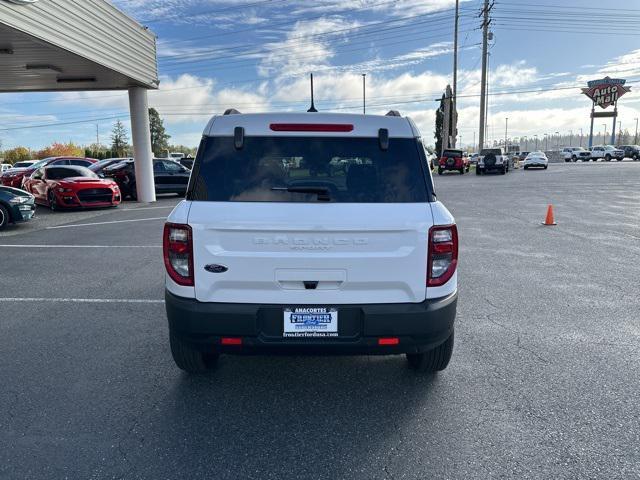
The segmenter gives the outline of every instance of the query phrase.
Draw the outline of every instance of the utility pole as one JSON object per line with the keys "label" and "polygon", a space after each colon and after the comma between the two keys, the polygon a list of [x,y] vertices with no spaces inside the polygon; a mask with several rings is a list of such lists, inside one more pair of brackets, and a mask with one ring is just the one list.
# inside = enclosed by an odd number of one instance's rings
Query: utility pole
{"label": "utility pole", "polygon": [[485,129],[486,121],[485,117],[486,113],[486,100],[487,78],[487,65],[488,47],[489,25],[489,15],[490,9],[489,4],[489,0],[484,0],[483,15],[483,21],[482,25],[483,31],[482,60],[481,88],[480,109],[479,141],[478,148],[479,152],[484,148],[485,136]]}
{"label": "utility pole", "polygon": [[363,114],[366,114],[366,74],[362,74],[363,86]]}
{"label": "utility pole", "polygon": [[[452,105],[453,115],[457,115],[457,86],[458,52],[458,39],[459,17],[459,0],[456,0],[455,13],[454,40],[454,52],[453,75],[453,98]],[[452,147],[456,148],[457,130],[457,120],[454,127],[455,131],[453,132]]]}

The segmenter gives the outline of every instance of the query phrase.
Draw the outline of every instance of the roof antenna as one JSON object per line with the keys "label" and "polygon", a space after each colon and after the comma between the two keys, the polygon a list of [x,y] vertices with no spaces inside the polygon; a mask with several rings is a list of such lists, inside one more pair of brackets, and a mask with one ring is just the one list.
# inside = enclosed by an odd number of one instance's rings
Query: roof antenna
{"label": "roof antenna", "polygon": [[314,104],[314,90],[313,77],[313,73],[310,74],[311,86],[311,106],[307,111],[307,112],[312,113],[316,113],[318,112]]}

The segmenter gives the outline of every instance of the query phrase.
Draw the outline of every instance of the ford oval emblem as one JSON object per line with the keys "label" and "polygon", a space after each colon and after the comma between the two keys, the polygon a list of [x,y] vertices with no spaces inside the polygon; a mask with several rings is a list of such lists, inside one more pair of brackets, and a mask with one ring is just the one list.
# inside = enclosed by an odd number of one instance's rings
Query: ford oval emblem
{"label": "ford oval emblem", "polygon": [[209,264],[204,267],[206,271],[210,272],[211,273],[224,273],[228,271],[228,267],[224,266],[225,265],[213,264]]}

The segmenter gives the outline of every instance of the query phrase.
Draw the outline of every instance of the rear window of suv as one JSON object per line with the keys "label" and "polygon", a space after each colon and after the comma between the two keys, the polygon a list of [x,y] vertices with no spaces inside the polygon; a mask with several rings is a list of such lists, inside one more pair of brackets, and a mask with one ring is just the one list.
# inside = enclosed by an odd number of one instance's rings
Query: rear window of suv
{"label": "rear window of suv", "polygon": [[491,154],[498,155],[502,155],[502,151],[499,149],[483,149],[480,154],[481,156],[485,156]]}
{"label": "rear window of suv", "polygon": [[245,138],[242,149],[235,149],[233,137],[206,137],[199,148],[187,196],[189,200],[204,201],[256,202],[312,202],[325,201],[345,203],[397,203],[428,202],[430,197],[427,185],[427,178],[419,151],[420,145],[416,139],[390,138],[388,150],[381,150],[378,138],[254,136]]}
{"label": "rear window of suv", "polygon": [[444,150],[442,156],[445,158],[459,158],[463,156],[463,152],[460,150]]}

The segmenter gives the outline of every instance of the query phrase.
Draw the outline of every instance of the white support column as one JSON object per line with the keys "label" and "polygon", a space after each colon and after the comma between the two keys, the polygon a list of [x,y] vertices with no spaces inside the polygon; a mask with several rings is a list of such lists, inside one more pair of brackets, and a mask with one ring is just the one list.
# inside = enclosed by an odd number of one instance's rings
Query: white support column
{"label": "white support column", "polygon": [[151,145],[150,128],[148,108],[147,89],[140,87],[131,87],[129,90],[129,96],[132,136],[134,152],[137,196],[139,202],[147,203],[156,201],[153,167],[153,154]]}

